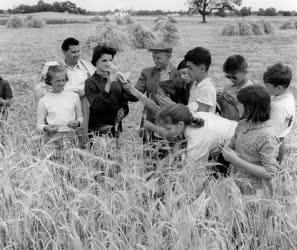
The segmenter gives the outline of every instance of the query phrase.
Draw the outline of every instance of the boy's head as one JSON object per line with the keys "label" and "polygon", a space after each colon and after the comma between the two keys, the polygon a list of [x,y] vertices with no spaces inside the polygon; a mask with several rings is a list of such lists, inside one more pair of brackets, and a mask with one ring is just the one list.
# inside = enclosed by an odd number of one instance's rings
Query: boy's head
{"label": "boy's head", "polygon": [[103,45],[104,46],[99,45],[98,46],[94,48],[92,59],[91,63],[97,68],[97,71],[102,72],[110,72],[110,71],[112,67],[112,63],[113,59],[116,54],[117,53],[115,49],[111,47]]}
{"label": "boy's head", "polygon": [[189,75],[188,68],[187,64],[185,60],[182,60],[179,64],[177,68],[178,71],[182,80],[187,84],[191,82],[191,79]]}
{"label": "boy's head", "polygon": [[66,38],[63,42],[61,47],[64,55],[65,57],[65,61],[70,64],[77,64],[78,60],[80,56],[80,48],[79,41],[76,39],[72,37]]}
{"label": "boy's head", "polygon": [[264,72],[263,79],[264,83],[266,86],[271,95],[277,95],[275,96],[282,94],[289,86],[291,82],[292,78],[292,71],[290,67],[281,63],[277,63],[267,68],[268,69]]}
{"label": "boy's head", "polygon": [[243,56],[239,55],[232,55],[227,58],[223,65],[223,70],[225,74],[226,77],[231,80],[232,83],[237,86],[241,86],[240,85],[245,83],[247,79],[246,80],[246,76],[248,65],[248,64],[246,60]]}
{"label": "boy's head", "polygon": [[195,80],[199,82],[204,79],[207,75],[211,62],[211,56],[210,51],[202,47],[197,47],[193,49],[189,51],[188,51],[184,58],[187,64],[189,71],[189,75],[192,80],[195,81]]}
{"label": "boy's head", "polygon": [[66,83],[68,80],[67,74],[65,68],[59,65],[55,65],[53,66],[49,66],[48,70],[46,74],[45,83],[50,86],[51,86],[52,92],[57,93],[58,93],[64,90],[64,87]]}

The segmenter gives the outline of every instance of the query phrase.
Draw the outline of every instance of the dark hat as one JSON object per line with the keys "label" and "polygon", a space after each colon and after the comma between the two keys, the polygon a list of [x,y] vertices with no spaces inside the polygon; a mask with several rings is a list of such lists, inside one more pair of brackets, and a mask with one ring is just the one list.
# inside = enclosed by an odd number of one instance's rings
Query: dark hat
{"label": "dark hat", "polygon": [[162,42],[158,43],[157,43],[151,46],[148,51],[153,52],[167,52],[172,53],[173,49],[172,46],[166,43]]}

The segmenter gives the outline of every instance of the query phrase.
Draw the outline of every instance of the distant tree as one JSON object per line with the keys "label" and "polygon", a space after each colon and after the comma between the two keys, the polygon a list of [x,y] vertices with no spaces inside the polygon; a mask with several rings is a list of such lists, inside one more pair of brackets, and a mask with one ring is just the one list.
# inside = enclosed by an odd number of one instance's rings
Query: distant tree
{"label": "distant tree", "polygon": [[269,9],[268,7],[265,11],[266,16],[276,16],[277,14],[277,10],[275,8],[271,7]]}
{"label": "distant tree", "polygon": [[248,16],[252,14],[251,7],[244,7],[242,8],[241,8],[239,12],[241,16]]}
{"label": "distant tree", "polygon": [[292,11],[293,12],[289,11],[285,11],[282,10],[278,11],[278,15],[287,16],[294,16],[294,12]]}
{"label": "distant tree", "polygon": [[206,16],[211,14],[214,11],[233,10],[235,6],[240,6],[242,2],[242,0],[187,0],[187,3],[189,7],[189,11],[193,13],[198,13],[202,15],[202,23],[206,23]]}

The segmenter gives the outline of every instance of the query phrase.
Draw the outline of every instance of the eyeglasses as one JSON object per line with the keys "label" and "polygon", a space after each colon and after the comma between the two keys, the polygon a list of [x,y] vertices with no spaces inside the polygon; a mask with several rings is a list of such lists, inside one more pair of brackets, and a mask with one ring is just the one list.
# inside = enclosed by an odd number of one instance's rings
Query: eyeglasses
{"label": "eyeglasses", "polygon": [[239,79],[237,77],[230,75],[232,76],[228,75],[225,75],[225,77],[229,79],[235,80]]}

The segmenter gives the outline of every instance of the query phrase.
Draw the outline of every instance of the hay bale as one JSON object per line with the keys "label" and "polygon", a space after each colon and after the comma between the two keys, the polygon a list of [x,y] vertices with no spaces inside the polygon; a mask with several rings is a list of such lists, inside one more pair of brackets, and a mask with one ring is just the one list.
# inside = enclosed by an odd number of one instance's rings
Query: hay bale
{"label": "hay bale", "polygon": [[275,30],[273,26],[270,22],[263,20],[262,19],[262,23],[264,28],[264,33],[267,34],[274,34],[275,32]]}
{"label": "hay bale", "polygon": [[92,18],[91,21],[94,22],[104,22],[104,21],[103,17],[99,16],[96,16]]}
{"label": "hay bale", "polygon": [[157,33],[160,37],[160,40],[168,44],[173,45],[177,45],[180,39],[179,32],[177,28],[174,24],[167,21],[158,21],[153,28],[153,31]]}
{"label": "hay bale", "polygon": [[292,21],[294,22],[295,29],[297,29],[297,20]]}
{"label": "hay bale", "polygon": [[253,35],[253,32],[251,24],[243,19],[238,23],[239,31],[240,36],[249,36]]}
{"label": "hay bale", "polygon": [[239,34],[239,29],[238,24],[230,23],[232,24],[228,24],[223,28],[222,33],[223,36],[238,36]]}
{"label": "hay bale", "polygon": [[254,35],[261,35],[265,34],[264,30],[264,26],[262,24],[258,23],[251,23],[252,31]]}
{"label": "hay bale", "polygon": [[47,22],[42,19],[37,17],[28,16],[25,21],[26,22],[26,26],[30,28],[43,28],[46,23]]}
{"label": "hay bale", "polygon": [[87,41],[87,46],[88,44],[89,49],[92,49],[98,45],[104,45],[112,47],[118,51],[122,51],[131,45],[131,43],[127,37],[116,25],[109,23],[104,23],[103,25],[99,25],[96,27],[96,31],[95,35],[90,36]]}
{"label": "hay bale", "polygon": [[288,21],[284,23],[283,23],[280,28],[282,30],[296,29],[295,28],[295,26],[293,22],[292,21]]}
{"label": "hay bale", "polygon": [[154,21],[154,23],[157,23],[161,21],[162,22],[167,21],[167,17],[163,16],[161,16],[161,15],[157,17]]}
{"label": "hay bale", "polygon": [[22,28],[26,26],[26,24],[23,18],[17,16],[14,16],[10,17],[6,24],[6,27],[9,28]]}
{"label": "hay bale", "polygon": [[123,22],[127,25],[135,23],[134,22],[133,18],[131,16],[127,15],[125,16],[124,16],[123,20],[125,21]]}
{"label": "hay bale", "polygon": [[178,21],[176,20],[177,19],[172,16],[169,16],[168,19],[169,22],[174,23],[178,23]]}
{"label": "hay bale", "polygon": [[128,37],[131,42],[133,47],[135,48],[142,49],[147,49],[151,47],[152,45],[156,43],[156,38],[155,34],[151,31],[145,28],[140,24],[130,24],[124,31],[124,33],[128,34]]}

